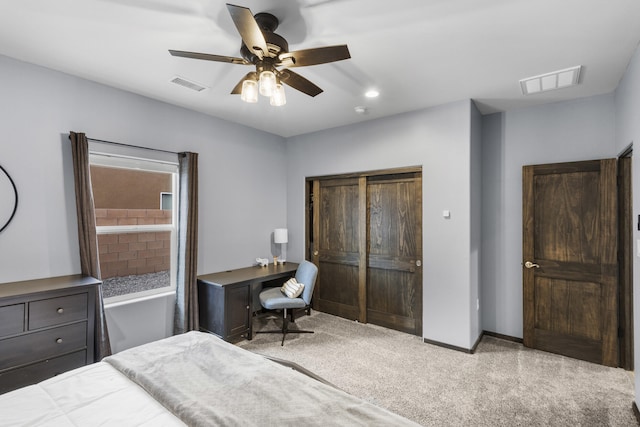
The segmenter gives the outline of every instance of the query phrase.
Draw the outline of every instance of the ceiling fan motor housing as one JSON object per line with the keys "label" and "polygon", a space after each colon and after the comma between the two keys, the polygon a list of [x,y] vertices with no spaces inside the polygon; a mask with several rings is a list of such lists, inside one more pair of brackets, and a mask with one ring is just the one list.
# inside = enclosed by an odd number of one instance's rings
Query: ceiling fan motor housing
{"label": "ceiling fan motor housing", "polygon": [[264,12],[254,14],[254,18],[259,27],[265,32],[274,32],[277,28],[279,24],[278,18],[271,14]]}
{"label": "ceiling fan motor housing", "polygon": [[[254,16],[256,22],[262,31],[268,50],[264,55],[264,58],[276,58],[279,54],[289,52],[287,41],[281,36],[273,32],[278,27],[279,23],[278,19],[273,15],[268,13],[259,13]],[[255,64],[261,59],[249,49],[243,41],[240,50],[241,56],[248,62]]]}
{"label": "ceiling fan motor housing", "polygon": [[[289,52],[287,40],[275,33],[268,33],[269,32],[263,34],[267,45],[268,51],[264,56],[264,58],[276,58],[280,54]],[[251,51],[243,42],[241,45],[240,51],[241,57],[250,63],[255,64],[261,59]]]}

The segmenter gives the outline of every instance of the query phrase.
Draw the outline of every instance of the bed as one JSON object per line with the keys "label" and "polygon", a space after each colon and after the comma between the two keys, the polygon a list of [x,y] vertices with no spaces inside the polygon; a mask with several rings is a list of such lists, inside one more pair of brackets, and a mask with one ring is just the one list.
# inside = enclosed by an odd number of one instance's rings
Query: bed
{"label": "bed", "polygon": [[37,384],[0,395],[0,410],[2,425],[31,426],[83,426],[106,425],[129,426],[199,426],[308,425],[417,426],[413,422],[344,392],[318,379],[228,343],[210,334],[194,331],[123,351],[100,362],[71,371]]}

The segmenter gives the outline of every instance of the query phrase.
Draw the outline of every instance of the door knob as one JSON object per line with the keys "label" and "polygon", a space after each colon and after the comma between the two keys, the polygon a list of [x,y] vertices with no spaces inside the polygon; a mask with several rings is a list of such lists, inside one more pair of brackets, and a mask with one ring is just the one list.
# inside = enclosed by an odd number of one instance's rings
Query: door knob
{"label": "door knob", "polygon": [[319,252],[318,251],[314,251],[313,254],[314,256],[318,256]]}
{"label": "door knob", "polygon": [[537,264],[533,263],[530,261],[526,261],[524,265],[525,267],[529,269],[534,268],[539,268],[541,267]]}

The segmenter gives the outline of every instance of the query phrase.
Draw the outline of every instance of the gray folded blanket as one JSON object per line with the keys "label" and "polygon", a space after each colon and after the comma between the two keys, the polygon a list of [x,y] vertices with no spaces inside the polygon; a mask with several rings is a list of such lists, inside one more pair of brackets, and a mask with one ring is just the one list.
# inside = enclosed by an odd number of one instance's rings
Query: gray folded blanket
{"label": "gray folded blanket", "polygon": [[190,332],[120,352],[103,360],[113,366],[139,385],[176,416],[190,426],[263,426],[267,425],[290,426],[296,425],[315,426],[339,425],[358,426],[417,426],[413,422],[265,358],[235,346],[209,334],[198,332]]}

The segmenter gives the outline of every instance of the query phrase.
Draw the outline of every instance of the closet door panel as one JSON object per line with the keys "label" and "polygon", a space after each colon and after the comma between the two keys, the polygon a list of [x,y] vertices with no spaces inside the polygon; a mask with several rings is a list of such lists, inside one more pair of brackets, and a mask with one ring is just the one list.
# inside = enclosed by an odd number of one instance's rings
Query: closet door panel
{"label": "closet door panel", "polygon": [[316,239],[316,247],[319,272],[317,292],[315,296],[318,309],[328,313],[352,319],[359,319],[359,234],[358,230],[359,218],[359,192],[358,179],[346,178],[347,179],[324,180],[320,182],[316,207],[319,211],[318,235]]}
{"label": "closet door panel", "polygon": [[[319,303],[318,310],[351,319],[358,319],[358,302],[359,298],[357,285],[359,273],[357,266],[346,265],[323,261],[321,257],[321,265],[322,271],[321,282],[318,295]],[[345,284],[355,284],[351,286],[345,286]]]}
{"label": "closet door panel", "polygon": [[367,316],[368,322],[409,333],[415,334],[415,319],[421,314],[418,308],[421,302],[418,298],[413,281],[413,273],[400,273],[390,270],[368,269],[367,305]]}
{"label": "closet door panel", "polygon": [[421,179],[419,174],[404,174],[397,176],[370,177],[367,184],[368,252],[367,287],[367,318],[369,322],[418,335],[422,334],[422,325],[421,224]]}

